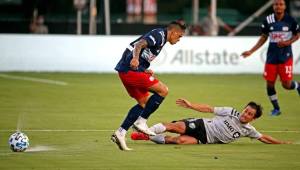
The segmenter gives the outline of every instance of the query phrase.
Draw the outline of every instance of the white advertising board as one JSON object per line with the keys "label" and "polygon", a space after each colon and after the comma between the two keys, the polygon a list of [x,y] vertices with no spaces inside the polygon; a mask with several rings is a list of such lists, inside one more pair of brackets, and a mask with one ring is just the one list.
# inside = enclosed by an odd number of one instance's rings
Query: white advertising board
{"label": "white advertising board", "polygon": [[[34,35],[0,34],[0,71],[40,71],[73,72],[114,72],[114,68],[128,44],[139,36],[78,36],[74,35],[70,36],[52,35]],[[247,73],[262,73],[267,49],[268,42],[250,57],[245,59],[240,56],[242,52],[251,48],[257,41],[259,37],[183,37],[177,44],[173,45],[167,44],[157,58],[151,64],[150,68],[159,73],[220,73],[224,74]],[[294,73],[300,74],[300,40],[293,44],[294,60]]]}

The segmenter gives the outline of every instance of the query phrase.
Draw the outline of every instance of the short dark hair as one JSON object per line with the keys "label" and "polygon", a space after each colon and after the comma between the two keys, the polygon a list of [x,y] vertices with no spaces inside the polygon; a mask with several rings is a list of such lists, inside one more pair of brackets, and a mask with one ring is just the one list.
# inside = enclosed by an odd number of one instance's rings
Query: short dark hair
{"label": "short dark hair", "polygon": [[182,19],[177,19],[179,20],[175,20],[169,23],[168,26],[170,28],[175,26],[180,28],[181,30],[185,30],[187,27],[184,20]]}
{"label": "short dark hair", "polygon": [[255,114],[254,118],[258,118],[263,114],[262,109],[263,111],[263,107],[259,104],[255,103],[257,102],[250,101],[246,106],[246,107],[249,106],[254,109],[256,110],[256,114]]}

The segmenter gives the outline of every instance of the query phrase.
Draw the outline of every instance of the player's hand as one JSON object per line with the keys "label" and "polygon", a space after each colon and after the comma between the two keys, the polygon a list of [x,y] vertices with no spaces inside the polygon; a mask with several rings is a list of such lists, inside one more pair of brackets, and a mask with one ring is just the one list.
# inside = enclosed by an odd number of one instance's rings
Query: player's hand
{"label": "player's hand", "polygon": [[150,74],[152,77],[154,74],[153,70],[149,69],[148,69],[144,71],[146,72],[144,73]]}
{"label": "player's hand", "polygon": [[136,58],[132,58],[131,63],[130,61],[130,66],[133,70],[137,70],[139,65],[139,60]]}
{"label": "player's hand", "polygon": [[285,47],[291,45],[289,41],[281,41],[277,43],[277,46],[280,48]]}
{"label": "player's hand", "polygon": [[192,105],[188,100],[180,98],[181,99],[177,99],[176,102],[177,105],[185,108],[191,108],[192,106]]}
{"label": "player's hand", "polygon": [[248,57],[253,53],[250,51],[246,51],[242,53],[241,56],[245,57],[244,58]]}

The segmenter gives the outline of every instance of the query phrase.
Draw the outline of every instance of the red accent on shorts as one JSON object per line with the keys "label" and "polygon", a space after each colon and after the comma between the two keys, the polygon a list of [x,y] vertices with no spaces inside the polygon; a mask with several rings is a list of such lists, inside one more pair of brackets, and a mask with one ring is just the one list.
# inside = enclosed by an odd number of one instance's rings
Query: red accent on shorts
{"label": "red accent on shorts", "polygon": [[265,64],[265,68],[264,75],[265,80],[275,82],[278,74],[280,77],[281,81],[289,81],[293,79],[293,59],[291,58],[289,58],[285,63],[281,64]]}
{"label": "red accent on shorts", "polygon": [[148,74],[144,72],[140,72],[128,71],[127,73],[125,72],[119,72],[119,76],[129,95],[134,98],[136,99],[140,99],[149,95],[149,87],[150,87],[159,82],[159,80],[158,80],[149,74]]}

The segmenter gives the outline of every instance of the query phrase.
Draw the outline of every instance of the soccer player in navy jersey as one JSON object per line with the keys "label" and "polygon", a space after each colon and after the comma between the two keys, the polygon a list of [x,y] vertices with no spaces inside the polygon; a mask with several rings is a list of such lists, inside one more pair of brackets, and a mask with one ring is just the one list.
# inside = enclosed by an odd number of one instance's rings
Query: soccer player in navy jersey
{"label": "soccer player in navy jersey", "polygon": [[[151,63],[158,55],[161,51],[164,45],[168,42],[172,45],[177,43],[184,34],[186,27],[183,20],[172,21],[166,28],[157,28],[143,35],[134,41],[130,43],[126,50],[124,52],[122,57],[114,69],[118,72],[119,76],[129,95],[137,101],[137,104],[130,109],[125,119],[119,128],[119,129],[114,132],[111,138],[113,142],[115,142],[121,150],[132,150],[126,146],[125,136],[128,130],[133,124],[136,129],[150,135],[155,135],[155,133],[149,130],[146,122],[149,117],[159,106],[167,95],[168,93],[168,87],[153,76],[153,71],[148,69]],[[154,93],[150,96],[149,92]]]}
{"label": "soccer player in navy jersey", "polygon": [[293,80],[293,57],[291,44],[298,40],[300,36],[300,29],[297,23],[294,18],[293,18],[285,12],[286,5],[284,0],[274,0],[273,7],[274,13],[268,15],[261,26],[261,31],[262,33],[257,43],[253,46],[251,50],[243,52],[242,55],[244,57],[248,57],[265,43],[269,36],[270,39],[264,73],[264,77],[267,83],[267,93],[271,102],[273,106],[273,110],[271,111],[271,115],[276,116],[281,114],[280,108],[277,97],[275,87],[275,83],[278,74],[279,76],[283,87],[288,90],[296,89],[300,96],[300,86],[299,82]]}

